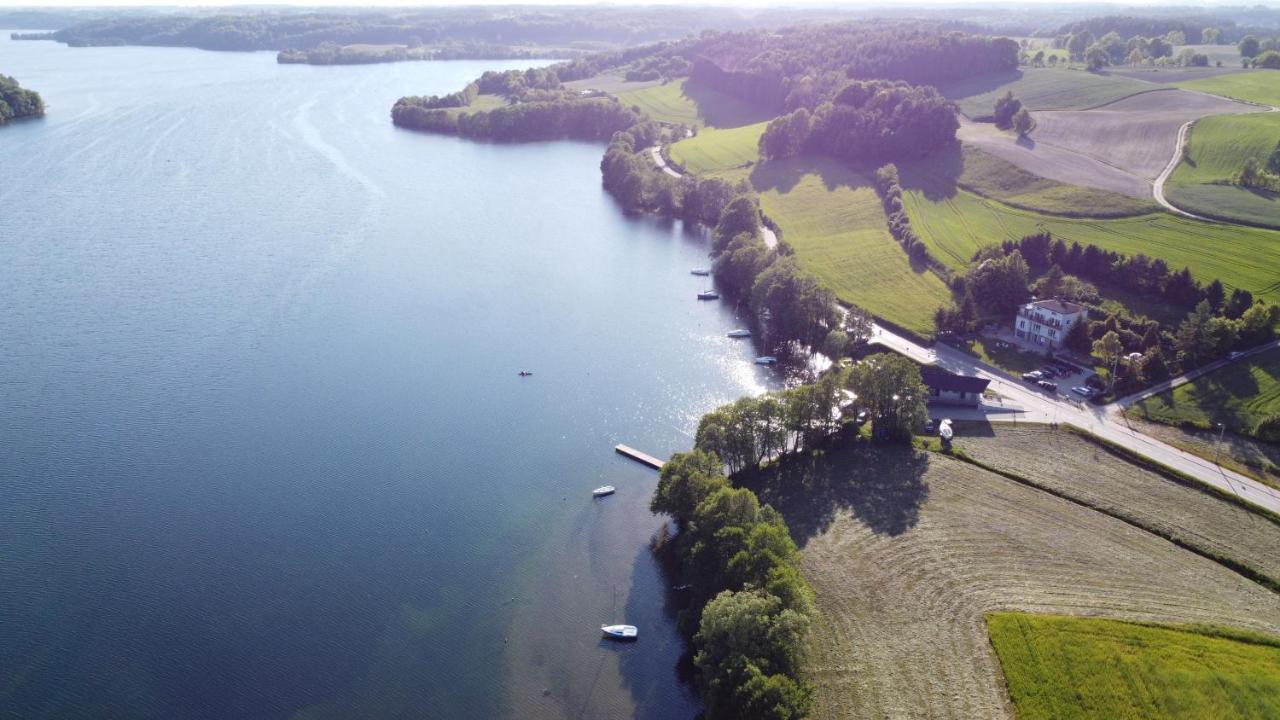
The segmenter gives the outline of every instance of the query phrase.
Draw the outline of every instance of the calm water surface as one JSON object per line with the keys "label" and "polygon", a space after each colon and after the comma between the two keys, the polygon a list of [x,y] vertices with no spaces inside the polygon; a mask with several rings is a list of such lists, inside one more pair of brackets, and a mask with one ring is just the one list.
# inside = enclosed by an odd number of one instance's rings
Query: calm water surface
{"label": "calm water surface", "polygon": [[[0,71],[43,93],[50,117],[0,130],[0,718],[689,718],[697,711],[693,696],[675,677],[680,645],[663,610],[664,588],[645,546],[660,521],[645,509],[656,476],[611,453],[619,441],[662,455],[689,447],[698,415],[716,404],[765,387],[748,347],[723,337],[739,323],[730,307],[692,299],[703,283],[687,271],[706,262],[704,240],[678,226],[623,216],[599,187],[600,146],[570,142],[496,146],[395,130],[387,111],[400,94],[450,92],[500,61],[319,68],[276,65],[273,55],[148,48],[73,49],[50,43],[0,41]],[[642,626],[642,641],[624,648],[599,642],[598,624],[624,621]],[[588,490],[606,482],[620,487],[616,497],[593,503]]]}

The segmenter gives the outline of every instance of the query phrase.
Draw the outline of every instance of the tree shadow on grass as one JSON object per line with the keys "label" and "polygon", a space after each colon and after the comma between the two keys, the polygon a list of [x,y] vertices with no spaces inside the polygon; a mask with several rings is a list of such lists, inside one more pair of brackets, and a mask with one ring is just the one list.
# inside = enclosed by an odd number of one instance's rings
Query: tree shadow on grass
{"label": "tree shadow on grass", "polygon": [[793,190],[806,175],[817,175],[826,190],[831,191],[844,187],[855,189],[872,187],[872,173],[849,167],[837,160],[822,156],[808,154],[795,157],[776,160],[763,161],[754,165],[748,181],[759,192],[776,191],[784,194]]}
{"label": "tree shadow on grass", "polygon": [[847,511],[877,534],[895,536],[908,531],[916,525],[920,508],[928,497],[928,488],[923,476],[929,465],[929,455],[904,444],[885,444],[846,440],[835,444],[824,452],[791,456],[763,470],[744,472],[734,478],[735,484],[751,488],[765,502],[782,512],[797,544],[802,547],[812,538],[825,532],[841,511]]}
{"label": "tree shadow on grass", "polygon": [[721,128],[733,128],[757,123],[772,119],[777,113],[756,107],[729,95],[691,80],[686,80],[681,87],[683,95],[696,105],[698,118],[707,126]]}
{"label": "tree shadow on grass", "polygon": [[900,180],[904,191],[920,191],[929,201],[936,202],[952,198],[957,194],[959,181],[964,169],[964,158],[961,144],[957,141],[922,159],[906,161],[898,164]]}

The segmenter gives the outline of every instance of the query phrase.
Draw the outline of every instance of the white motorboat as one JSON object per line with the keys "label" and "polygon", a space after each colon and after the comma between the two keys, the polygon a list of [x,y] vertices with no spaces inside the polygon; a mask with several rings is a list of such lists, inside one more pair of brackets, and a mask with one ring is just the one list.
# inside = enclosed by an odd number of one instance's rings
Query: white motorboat
{"label": "white motorboat", "polygon": [[736,329],[727,333],[727,336],[731,338],[747,338],[751,336],[751,332],[746,329]]}
{"label": "white motorboat", "polygon": [[712,272],[708,269],[699,268],[691,270],[691,274],[697,276],[709,276]]}
{"label": "white motorboat", "polygon": [[601,630],[605,637],[617,640],[625,640],[629,641],[636,640],[638,636],[638,630],[635,626],[627,625],[602,625]]}
{"label": "white motorboat", "polygon": [[616,488],[610,485],[606,485],[595,489],[592,492],[593,497],[603,497],[616,493]]}
{"label": "white motorboat", "polygon": [[775,365],[778,361],[775,356],[761,356],[756,358],[755,359],[754,363],[761,365]]}
{"label": "white motorboat", "polygon": [[712,290],[707,290],[697,294],[697,299],[702,300],[716,300],[720,298],[720,294]]}

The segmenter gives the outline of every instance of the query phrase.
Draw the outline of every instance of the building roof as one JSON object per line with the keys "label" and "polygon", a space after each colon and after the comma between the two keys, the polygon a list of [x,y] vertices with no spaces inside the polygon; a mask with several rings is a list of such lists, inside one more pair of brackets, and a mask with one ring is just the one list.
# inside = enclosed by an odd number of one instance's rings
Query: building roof
{"label": "building roof", "polygon": [[940,391],[965,392],[980,394],[988,387],[990,380],[971,376],[956,375],[936,366],[923,366],[921,370],[921,376],[926,386]]}
{"label": "building roof", "polygon": [[1084,308],[1080,305],[1059,299],[1055,298],[1053,299],[1036,301],[1030,304],[1032,307],[1050,311],[1060,314],[1074,314],[1082,311]]}

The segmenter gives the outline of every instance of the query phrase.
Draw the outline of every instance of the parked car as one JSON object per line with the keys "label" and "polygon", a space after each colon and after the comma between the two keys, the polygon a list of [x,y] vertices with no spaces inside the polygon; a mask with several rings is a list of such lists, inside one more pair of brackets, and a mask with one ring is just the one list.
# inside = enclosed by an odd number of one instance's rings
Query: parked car
{"label": "parked car", "polygon": [[1056,377],[1059,373],[1056,369],[1051,366],[1046,366],[1042,368],[1041,367],[1040,371],[1044,377],[1048,378],[1052,378]]}
{"label": "parked car", "polygon": [[1023,373],[1021,376],[1024,381],[1033,382],[1037,382],[1043,379],[1043,374],[1039,371],[1030,371],[1032,372]]}
{"label": "parked car", "polygon": [[1058,388],[1058,384],[1045,380],[1041,380],[1036,384],[1041,388],[1049,392],[1056,392]]}
{"label": "parked car", "polygon": [[1093,389],[1083,386],[1073,386],[1070,391],[1087,399],[1092,397],[1095,392]]}

